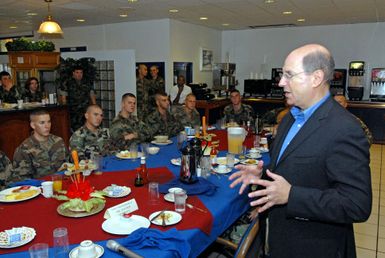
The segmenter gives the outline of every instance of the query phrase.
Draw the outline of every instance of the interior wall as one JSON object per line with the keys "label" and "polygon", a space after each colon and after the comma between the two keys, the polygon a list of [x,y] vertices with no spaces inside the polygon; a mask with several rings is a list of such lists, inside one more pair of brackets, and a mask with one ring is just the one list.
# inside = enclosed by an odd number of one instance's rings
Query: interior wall
{"label": "interior wall", "polygon": [[84,57],[94,57],[98,61],[105,61],[114,60],[114,65],[115,91],[115,107],[116,115],[120,110],[120,104],[121,96],[126,93],[131,92],[136,93],[135,65],[135,50],[104,50],[102,51],[97,51],[75,52],[62,53],[61,56],[64,58],[71,58],[78,59]]}
{"label": "interior wall", "polygon": [[230,62],[236,62],[236,75],[240,84],[238,88],[243,92],[243,81],[257,74],[260,79],[263,66],[267,68],[264,77],[271,78],[271,68],[282,67],[285,58],[290,51],[298,47],[307,43],[319,43],[324,45],[331,50],[336,62],[336,68],[341,68],[348,69],[349,62],[354,61],[365,61],[367,65],[366,70],[367,72],[366,83],[369,87],[370,73],[371,69],[377,67],[385,67],[385,33],[385,23],[370,23],[366,24],[356,24],[286,28],[248,30],[228,31],[222,31],[222,60],[223,62],[228,54]]}
{"label": "interior wall", "polygon": [[172,62],[193,62],[193,83],[207,83],[210,88],[213,82],[212,71],[200,71],[200,49],[205,48],[213,51],[213,57],[214,63],[221,61],[221,31],[216,30],[201,26],[186,23],[174,20],[170,20],[170,56]]}

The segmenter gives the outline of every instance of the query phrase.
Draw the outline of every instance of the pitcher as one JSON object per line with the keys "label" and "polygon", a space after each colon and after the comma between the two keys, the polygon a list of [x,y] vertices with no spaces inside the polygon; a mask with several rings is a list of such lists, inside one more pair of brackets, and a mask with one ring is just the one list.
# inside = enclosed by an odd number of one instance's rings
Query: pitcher
{"label": "pitcher", "polygon": [[231,127],[227,129],[228,143],[228,152],[234,154],[240,154],[242,150],[243,141],[244,141],[247,134],[247,132],[244,128],[240,127]]}

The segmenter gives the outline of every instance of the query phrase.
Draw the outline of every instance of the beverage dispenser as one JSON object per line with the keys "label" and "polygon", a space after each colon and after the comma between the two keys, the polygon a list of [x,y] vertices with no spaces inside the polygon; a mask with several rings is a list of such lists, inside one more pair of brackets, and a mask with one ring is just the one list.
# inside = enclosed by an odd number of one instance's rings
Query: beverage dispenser
{"label": "beverage dispenser", "polygon": [[378,101],[385,101],[385,68],[374,68],[372,69],[371,78],[371,84],[370,96],[371,100]]}
{"label": "beverage dispenser", "polygon": [[237,83],[235,78],[236,64],[234,63],[215,63],[213,67],[213,85],[212,89],[215,90],[219,91],[219,95],[221,90],[230,90],[234,89]]}
{"label": "beverage dispenser", "polygon": [[348,96],[350,100],[362,100],[364,94],[365,82],[365,62],[361,61],[352,61],[354,62],[350,62],[349,67],[348,88]]}

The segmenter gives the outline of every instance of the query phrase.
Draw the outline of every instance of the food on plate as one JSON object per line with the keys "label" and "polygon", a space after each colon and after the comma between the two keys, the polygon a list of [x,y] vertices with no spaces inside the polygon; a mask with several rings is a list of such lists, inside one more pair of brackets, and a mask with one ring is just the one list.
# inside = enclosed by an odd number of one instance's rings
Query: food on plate
{"label": "food on plate", "polygon": [[172,213],[169,213],[165,212],[159,216],[156,220],[162,222],[164,220],[166,222],[168,222],[171,217],[173,216]]}
{"label": "food on plate", "polygon": [[11,201],[12,200],[20,200],[28,198],[33,196],[39,193],[39,190],[33,189],[29,190],[16,192],[14,192],[5,195],[5,200]]}
{"label": "food on plate", "polygon": [[126,150],[124,151],[119,152],[119,156],[123,158],[130,158],[131,156],[130,151]]}
{"label": "food on plate", "polygon": [[36,234],[35,230],[32,228],[24,227],[20,227],[18,228],[14,228],[0,232],[0,245],[4,246],[11,245],[31,239],[33,239]]}
{"label": "food on plate", "polygon": [[255,165],[259,162],[257,160],[251,159],[247,159],[243,162],[246,164]]}

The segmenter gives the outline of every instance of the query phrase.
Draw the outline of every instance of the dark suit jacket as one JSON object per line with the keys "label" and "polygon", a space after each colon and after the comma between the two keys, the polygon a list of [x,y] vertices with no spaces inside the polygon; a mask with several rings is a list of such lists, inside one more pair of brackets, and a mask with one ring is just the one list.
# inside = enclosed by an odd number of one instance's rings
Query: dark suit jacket
{"label": "dark suit jacket", "polygon": [[370,216],[372,199],[369,160],[369,145],[364,133],[355,117],[337,103],[332,98],[328,98],[313,114],[293,139],[282,155],[278,163],[276,162],[284,139],[295,119],[288,113],[279,126],[276,138],[271,148],[271,159],[270,170],[284,177],[292,186],[287,204],[274,206],[268,211],[269,225],[269,243],[271,258],[310,258],[356,257],[355,250],[354,235],[352,223],[365,221]]}

